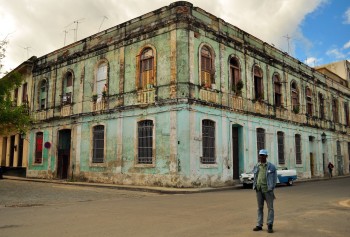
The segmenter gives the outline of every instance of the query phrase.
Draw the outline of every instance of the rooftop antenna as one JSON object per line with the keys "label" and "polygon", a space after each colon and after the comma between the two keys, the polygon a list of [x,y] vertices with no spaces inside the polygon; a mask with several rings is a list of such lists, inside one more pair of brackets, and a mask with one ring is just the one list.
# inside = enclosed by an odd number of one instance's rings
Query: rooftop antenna
{"label": "rooftop antenna", "polygon": [[76,24],[75,35],[75,41],[77,41],[77,36],[78,28],[78,24],[82,22],[82,20],[86,19],[84,18],[80,18],[82,19],[76,20],[72,23],[75,23]]}
{"label": "rooftop antenna", "polygon": [[99,33],[101,28],[101,27],[105,19],[109,19],[105,16],[103,16],[103,18],[98,30]]}
{"label": "rooftop antenna", "polygon": [[291,37],[287,34],[288,35],[282,36],[285,37],[287,39],[288,47],[288,53],[290,56],[290,41]]}
{"label": "rooftop antenna", "polygon": [[67,30],[62,31],[64,32],[64,47],[66,44],[66,36],[68,32]]}
{"label": "rooftop antenna", "polygon": [[26,47],[20,46],[18,46],[26,50],[27,52],[27,60],[29,57],[29,49],[32,47],[28,46]]}

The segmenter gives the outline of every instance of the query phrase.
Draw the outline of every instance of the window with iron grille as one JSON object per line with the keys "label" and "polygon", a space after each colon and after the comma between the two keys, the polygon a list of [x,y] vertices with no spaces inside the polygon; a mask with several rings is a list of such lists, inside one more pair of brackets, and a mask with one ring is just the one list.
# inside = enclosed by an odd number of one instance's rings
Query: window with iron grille
{"label": "window with iron grille", "polygon": [[103,125],[98,125],[93,127],[93,152],[92,163],[103,163],[104,161],[104,145],[105,141],[104,136],[104,129],[105,129]]}
{"label": "window with iron grille", "polygon": [[294,112],[299,112],[299,93],[296,82],[292,82],[291,86],[292,108]]}
{"label": "window with iron grille", "polygon": [[320,92],[319,94],[319,113],[320,113],[319,115],[321,119],[325,119],[324,103],[324,98],[322,94]]}
{"label": "window with iron grille", "polygon": [[206,164],[215,164],[215,122],[210,120],[203,120],[202,123],[202,152],[201,163]]}
{"label": "window with iron grille", "polygon": [[138,163],[141,164],[152,164],[153,162],[153,133],[154,125],[152,120],[146,120],[138,122]]}
{"label": "window with iron grille", "polygon": [[274,86],[275,100],[275,106],[277,107],[281,107],[282,105],[282,85],[280,81],[279,75],[277,74],[276,73],[273,77]]}
{"label": "window with iron grille", "polygon": [[232,87],[232,91],[236,92],[238,91],[238,87],[237,86],[239,81],[241,80],[240,71],[239,60],[238,62],[237,58],[231,58],[230,61],[230,80]]}
{"label": "window with iron grille", "polygon": [[284,149],[284,133],[282,132],[277,132],[278,149],[278,161],[280,165],[285,164]]}
{"label": "window with iron grille", "polygon": [[254,86],[255,98],[256,100],[260,100],[264,99],[263,86],[263,79],[262,70],[257,66],[255,66],[254,69]]}
{"label": "window with iron grille", "polygon": [[203,46],[201,49],[201,86],[203,86],[207,88],[211,88],[211,84],[216,83],[212,80],[214,80],[213,75],[213,63],[212,61],[213,59],[211,51],[207,46]]}
{"label": "window with iron grille", "polygon": [[332,102],[332,109],[333,117],[333,121],[337,123],[338,121],[339,123],[338,112],[338,101],[335,99],[333,99]]}
{"label": "window with iron grille", "polygon": [[295,144],[296,160],[296,164],[302,164],[301,153],[301,135],[297,134],[295,136]]}
{"label": "window with iron grille", "polygon": [[313,114],[313,109],[312,96],[312,92],[310,88],[306,88],[306,97],[307,111],[307,115],[312,116]]}
{"label": "window with iron grille", "polygon": [[147,89],[147,86],[150,85],[154,86],[154,53],[152,49],[151,48],[147,48],[142,51],[140,59],[140,70],[139,83],[139,87],[143,89]]}
{"label": "window with iron grille", "polygon": [[349,116],[349,106],[347,102],[345,102],[344,105],[345,122],[345,123],[348,127],[350,125]]}
{"label": "window with iron grille", "polygon": [[41,164],[42,162],[43,143],[43,134],[42,132],[38,132],[37,134],[36,132],[36,138],[35,142],[36,140],[35,147],[35,158],[34,163],[37,164]]}
{"label": "window with iron grille", "polygon": [[266,149],[265,146],[265,129],[261,128],[257,128],[256,130],[257,136],[257,150],[258,154],[261,149]]}

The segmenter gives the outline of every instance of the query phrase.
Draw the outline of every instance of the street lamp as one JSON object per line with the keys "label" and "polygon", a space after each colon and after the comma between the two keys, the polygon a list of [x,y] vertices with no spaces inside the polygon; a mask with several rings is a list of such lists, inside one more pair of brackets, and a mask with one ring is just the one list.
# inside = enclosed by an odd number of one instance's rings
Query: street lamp
{"label": "street lamp", "polygon": [[322,143],[325,143],[326,141],[326,134],[323,132],[321,135]]}

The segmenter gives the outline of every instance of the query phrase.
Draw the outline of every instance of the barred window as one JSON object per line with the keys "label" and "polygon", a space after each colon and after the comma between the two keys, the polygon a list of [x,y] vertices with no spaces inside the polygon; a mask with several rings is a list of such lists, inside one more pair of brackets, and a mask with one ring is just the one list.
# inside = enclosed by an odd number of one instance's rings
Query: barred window
{"label": "barred window", "polygon": [[43,134],[42,132],[38,132],[37,134],[36,132],[36,137],[35,154],[35,158],[34,163],[37,164],[41,164],[42,162],[43,146]]}
{"label": "barred window", "polygon": [[255,99],[257,100],[264,99],[263,82],[263,74],[261,69],[257,66],[255,66],[254,69],[254,85]]}
{"label": "barred window", "polygon": [[274,97],[275,101],[275,106],[277,107],[281,107],[282,105],[282,85],[280,81],[279,75],[277,74],[276,73],[273,77],[274,87],[275,99]]}
{"label": "barred window", "polygon": [[260,153],[258,152],[262,149],[266,149],[265,144],[265,129],[261,128],[257,128],[256,130],[257,136],[257,152]]}
{"label": "barred window", "polygon": [[153,160],[153,131],[154,125],[152,120],[146,120],[138,122],[138,163],[141,164],[152,164]]}
{"label": "barred window", "polygon": [[300,134],[296,134],[295,137],[295,144],[296,160],[296,164],[302,164],[301,151],[301,136]]}
{"label": "barred window", "polygon": [[98,125],[93,127],[93,152],[92,163],[103,163],[104,161],[104,126],[102,125]]}
{"label": "barred window", "polygon": [[282,132],[277,132],[278,149],[278,161],[280,165],[285,164],[284,149],[284,133]]}
{"label": "barred window", "polygon": [[215,122],[214,122],[210,120],[203,120],[202,123],[202,151],[203,153],[201,159],[201,163],[206,164],[215,164]]}

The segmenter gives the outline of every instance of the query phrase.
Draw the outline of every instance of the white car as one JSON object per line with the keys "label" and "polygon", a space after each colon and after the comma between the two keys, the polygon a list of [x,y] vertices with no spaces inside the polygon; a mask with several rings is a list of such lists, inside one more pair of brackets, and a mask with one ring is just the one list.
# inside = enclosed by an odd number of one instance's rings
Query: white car
{"label": "white car", "polygon": [[[293,169],[289,170],[286,168],[281,169],[283,170],[277,170],[277,184],[284,183],[290,186],[294,184],[292,183],[297,179],[297,175],[296,170]],[[243,185],[243,187],[247,187],[248,185],[252,185],[254,181],[254,175],[252,172],[248,172],[246,173],[242,173],[240,176],[240,181]]]}

